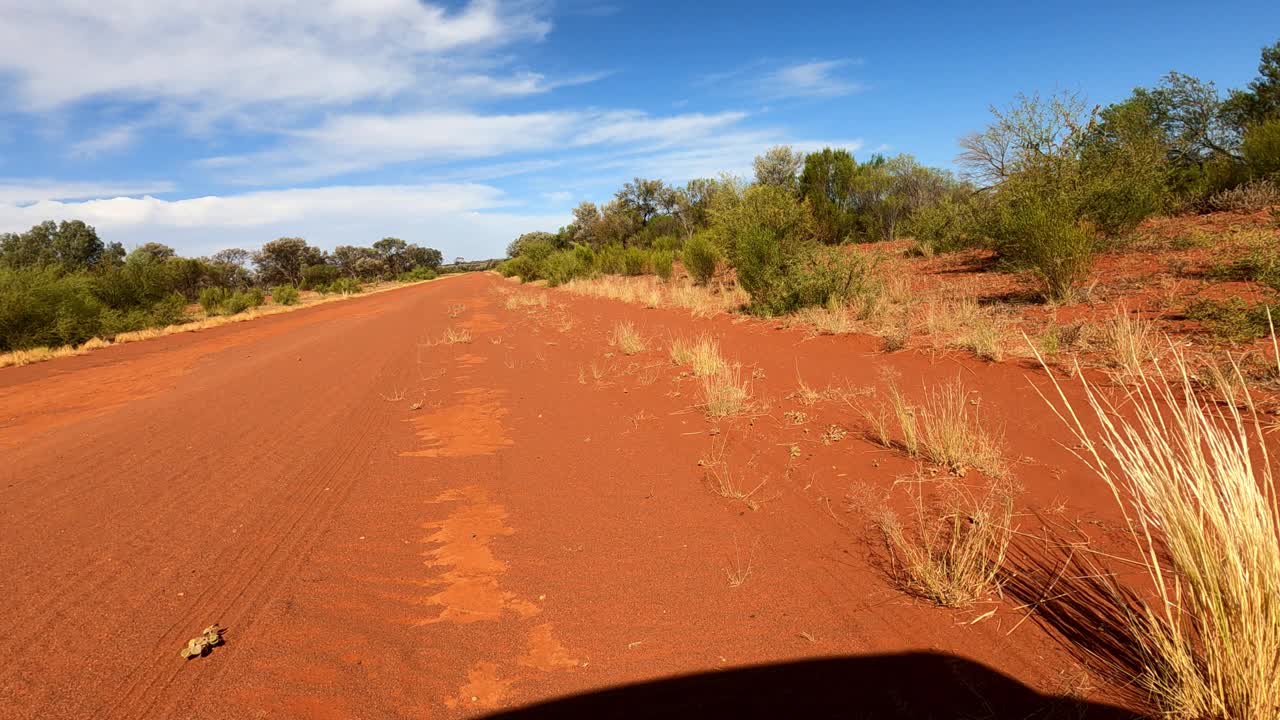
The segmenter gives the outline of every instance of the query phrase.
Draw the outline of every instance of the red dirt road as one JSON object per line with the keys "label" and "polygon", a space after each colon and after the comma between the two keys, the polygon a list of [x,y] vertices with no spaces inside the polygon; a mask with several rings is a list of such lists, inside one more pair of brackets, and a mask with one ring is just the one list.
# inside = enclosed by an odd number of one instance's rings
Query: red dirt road
{"label": "red dirt road", "polygon": [[[1029,369],[918,355],[877,353],[868,340],[817,338],[724,316],[707,319],[515,286],[491,275],[469,275],[197,333],[172,336],[0,372],[0,718],[462,718],[639,680],[812,658],[930,650],[979,662],[1048,697],[1075,690],[1080,672],[1066,652],[1010,602],[951,612],[914,601],[892,588],[865,533],[865,518],[845,505],[852,484],[886,487],[913,463],[860,439],[861,415],[841,401],[802,406],[792,399],[799,373],[808,385],[875,385],[882,367],[893,366],[909,389],[961,373],[1013,439],[1021,506],[1106,522],[1111,499],[1056,440],[1065,437],[1031,386]],[[725,355],[743,362],[761,408],[754,416],[712,423],[698,407],[698,388],[666,359],[667,338],[706,331],[720,337]],[[709,491],[697,462],[721,442],[746,483],[765,481],[758,511]],[[632,319],[652,348],[634,356],[612,355],[606,337],[619,319]],[[202,659],[183,661],[178,649],[213,621],[227,627],[226,644]],[[502,292],[551,295],[551,308],[508,309]],[[470,343],[440,343],[450,327],[470,331]],[[1002,717],[999,701],[971,688],[992,716]],[[833,423],[849,430],[841,440],[820,439]],[[807,413],[802,424],[782,419],[791,408]],[[829,689],[858,708],[848,686]],[[793,444],[801,454],[786,470]]]}

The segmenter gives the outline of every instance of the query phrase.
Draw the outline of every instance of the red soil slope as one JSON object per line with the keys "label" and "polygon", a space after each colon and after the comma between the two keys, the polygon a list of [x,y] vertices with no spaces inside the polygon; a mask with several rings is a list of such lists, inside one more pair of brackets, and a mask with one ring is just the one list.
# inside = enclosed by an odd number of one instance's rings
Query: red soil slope
{"label": "red soil slope", "polygon": [[[0,373],[0,623],[0,716],[12,718],[388,718],[469,716],[642,680],[813,658],[857,658],[781,669],[710,675],[709,716],[774,684],[804,714],[858,712],[931,698],[942,707],[985,707],[984,715],[1027,717],[1026,705],[1080,689],[1082,674],[1069,655],[1011,600],[951,612],[905,597],[888,582],[862,515],[845,502],[854,485],[887,488],[914,463],[861,439],[862,415],[841,400],[802,405],[793,397],[799,376],[811,387],[873,387],[889,367],[909,393],[958,375],[980,396],[984,416],[1003,425],[1022,493],[1017,507],[1113,529],[1111,497],[1059,441],[1066,435],[1031,385],[1045,377],[1032,367],[984,364],[958,356],[877,352],[878,342],[854,337],[820,338],[725,316],[708,319],[514,286],[490,275],[470,275],[209,331],[163,338]],[[666,358],[666,339],[706,331],[720,338],[725,356],[743,363],[759,408],[750,416],[713,423],[698,407],[699,389]],[[723,442],[730,465],[752,486],[765,479],[757,510],[710,492],[697,462]],[[691,708],[693,686],[676,684],[646,695],[619,695],[637,717]],[[652,348],[634,356],[612,355],[606,336],[622,318],[634,321]],[[178,657],[182,645],[215,620],[228,628],[225,645],[196,661]],[[503,290],[550,295],[550,308],[507,309]],[[470,331],[470,343],[440,343],[449,327]],[[968,666],[961,657],[1005,675],[965,675]],[[832,424],[850,431],[842,440],[820,439]],[[726,575],[749,568],[745,582],[732,588]],[[665,710],[643,708],[644,697],[665,699]],[[906,650],[946,654],[883,658]]]}

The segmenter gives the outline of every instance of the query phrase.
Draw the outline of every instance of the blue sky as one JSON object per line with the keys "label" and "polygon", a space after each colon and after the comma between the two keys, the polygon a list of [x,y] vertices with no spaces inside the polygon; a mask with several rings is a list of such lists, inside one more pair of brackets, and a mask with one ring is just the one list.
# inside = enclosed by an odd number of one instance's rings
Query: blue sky
{"label": "blue sky", "polygon": [[388,234],[470,258],[494,256],[520,231],[557,228],[578,200],[605,201],[623,181],[637,175],[679,182],[724,171],[748,175],[752,156],[775,144],[911,153],[927,164],[950,167],[959,136],[985,125],[990,104],[1004,105],[1018,92],[1075,90],[1104,105],[1174,69],[1237,88],[1254,77],[1260,48],[1280,38],[1280,2],[1004,3],[942,5],[894,3],[623,2],[616,0],[421,2],[414,0],[114,0],[0,0],[0,231],[22,230],[43,219],[82,218],[127,247],[156,240],[195,255],[233,246],[252,248],[280,235],[300,235],[321,246],[368,244]]}

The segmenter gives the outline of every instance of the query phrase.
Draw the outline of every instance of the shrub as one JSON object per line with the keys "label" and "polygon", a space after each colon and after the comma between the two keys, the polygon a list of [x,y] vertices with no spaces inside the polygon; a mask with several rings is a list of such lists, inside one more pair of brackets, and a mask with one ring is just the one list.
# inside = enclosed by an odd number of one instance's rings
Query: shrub
{"label": "shrub", "polygon": [[430,267],[420,266],[409,271],[399,274],[396,279],[399,282],[405,283],[427,281],[438,278],[438,273]]}
{"label": "shrub", "polygon": [[669,282],[672,278],[673,274],[674,252],[666,250],[657,250],[652,253],[652,265],[654,272],[659,278],[665,282]]}
{"label": "shrub", "polygon": [[18,269],[0,268],[0,351],[81,343],[98,334],[103,303],[94,296],[90,279],[80,274],[64,275],[54,267],[33,267]]}
{"label": "shrub", "polygon": [[330,292],[336,293],[340,293],[345,295],[358,294],[362,291],[362,287],[359,282],[352,278],[344,277],[334,281],[329,287]]}
{"label": "shrub", "polygon": [[332,265],[324,264],[305,266],[301,272],[302,278],[301,285],[301,289],[317,290],[318,286],[330,284],[339,277],[340,272],[339,268]]}
{"label": "shrub", "polygon": [[650,258],[648,253],[641,249],[636,247],[627,247],[622,256],[623,270],[623,274],[630,276],[637,276],[646,274],[650,267]]}
{"label": "shrub", "polygon": [[715,274],[720,258],[720,252],[705,233],[697,233],[685,243],[682,254],[682,261],[687,271],[697,284],[705,286]]}
{"label": "shrub", "polygon": [[207,314],[214,315],[220,313],[230,294],[227,288],[221,287],[208,287],[200,291],[198,298],[198,302]]}
{"label": "shrub", "polygon": [[1012,269],[1029,271],[1038,279],[1043,297],[1053,302],[1063,302],[1071,300],[1078,286],[1086,279],[1090,271],[1095,246],[1092,234],[1077,221],[1074,212],[1062,198],[1029,193],[999,207],[997,224],[993,233],[996,249],[1005,265]]}
{"label": "shrub", "polygon": [[1260,179],[1247,182],[1232,188],[1215,193],[1208,198],[1209,209],[1221,211],[1255,212],[1280,203],[1280,184],[1273,180]]}
{"label": "shrub", "polygon": [[625,249],[620,245],[615,243],[611,243],[603,247],[598,254],[598,260],[597,265],[600,272],[606,274],[623,274],[625,271],[625,262],[624,258],[626,253]]}
{"label": "shrub", "polygon": [[558,286],[580,277],[584,277],[590,273],[591,265],[584,263],[583,256],[576,248],[556,251],[545,258],[541,264],[541,269],[537,274],[546,279],[549,286]]}
{"label": "shrub", "polygon": [[977,232],[976,210],[972,202],[945,196],[937,203],[919,208],[909,219],[906,230],[915,240],[915,253],[929,257],[937,253],[956,252],[979,244],[981,238]]}
{"label": "shrub", "polygon": [[1220,337],[1235,342],[1241,342],[1265,336],[1269,333],[1268,308],[1265,304],[1250,305],[1237,297],[1224,301],[1198,299],[1190,303],[1184,312],[1188,318],[1202,323],[1206,330]]}
{"label": "shrub", "polygon": [[236,291],[226,298],[222,305],[223,311],[229,315],[238,314],[248,309],[261,306],[265,300],[264,292],[257,288]]}
{"label": "shrub", "polygon": [[1218,280],[1251,281],[1260,283],[1280,292],[1280,250],[1269,239],[1254,245],[1246,255],[1229,263],[1217,265],[1210,268],[1208,274],[1212,278]]}
{"label": "shrub", "polygon": [[186,320],[186,299],[182,294],[175,291],[150,308],[150,326],[161,327],[178,324]]}
{"label": "shrub", "polygon": [[872,276],[872,264],[859,252],[845,248],[820,246],[815,242],[799,242],[789,245],[779,242],[765,227],[758,227],[742,235],[736,244],[734,260],[739,282],[752,298],[751,307],[753,312],[766,315],[784,314],[804,307],[845,304],[860,299],[868,299],[878,292],[878,287]]}
{"label": "shrub", "polygon": [[504,262],[498,268],[499,272],[505,277],[519,277],[522,282],[530,282],[539,279],[537,263],[529,257],[521,255]]}
{"label": "shrub", "polygon": [[273,288],[271,292],[272,300],[277,304],[289,306],[299,303],[299,294],[298,289],[291,285],[281,285]]}
{"label": "shrub", "polygon": [[[1251,173],[1256,177],[1263,177],[1280,175],[1280,118],[1275,118],[1253,126],[1243,135],[1242,152]],[[1277,202],[1273,194],[1272,203]]]}
{"label": "shrub", "polygon": [[677,237],[668,235],[664,235],[655,239],[651,245],[651,249],[658,251],[665,251],[673,254],[680,251],[683,246],[683,242]]}

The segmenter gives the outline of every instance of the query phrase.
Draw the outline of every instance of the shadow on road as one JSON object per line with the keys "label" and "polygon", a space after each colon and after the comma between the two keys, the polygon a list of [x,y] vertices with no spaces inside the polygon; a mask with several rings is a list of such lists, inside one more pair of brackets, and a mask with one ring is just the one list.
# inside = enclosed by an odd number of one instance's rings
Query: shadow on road
{"label": "shadow on road", "polygon": [[563,698],[487,716],[491,720],[531,720],[539,718],[732,718],[863,718],[1029,720],[1131,719],[1137,716],[1120,708],[1061,697],[1043,695],[1013,679],[973,661],[938,653],[908,653],[817,659],[689,675],[624,686]]}

